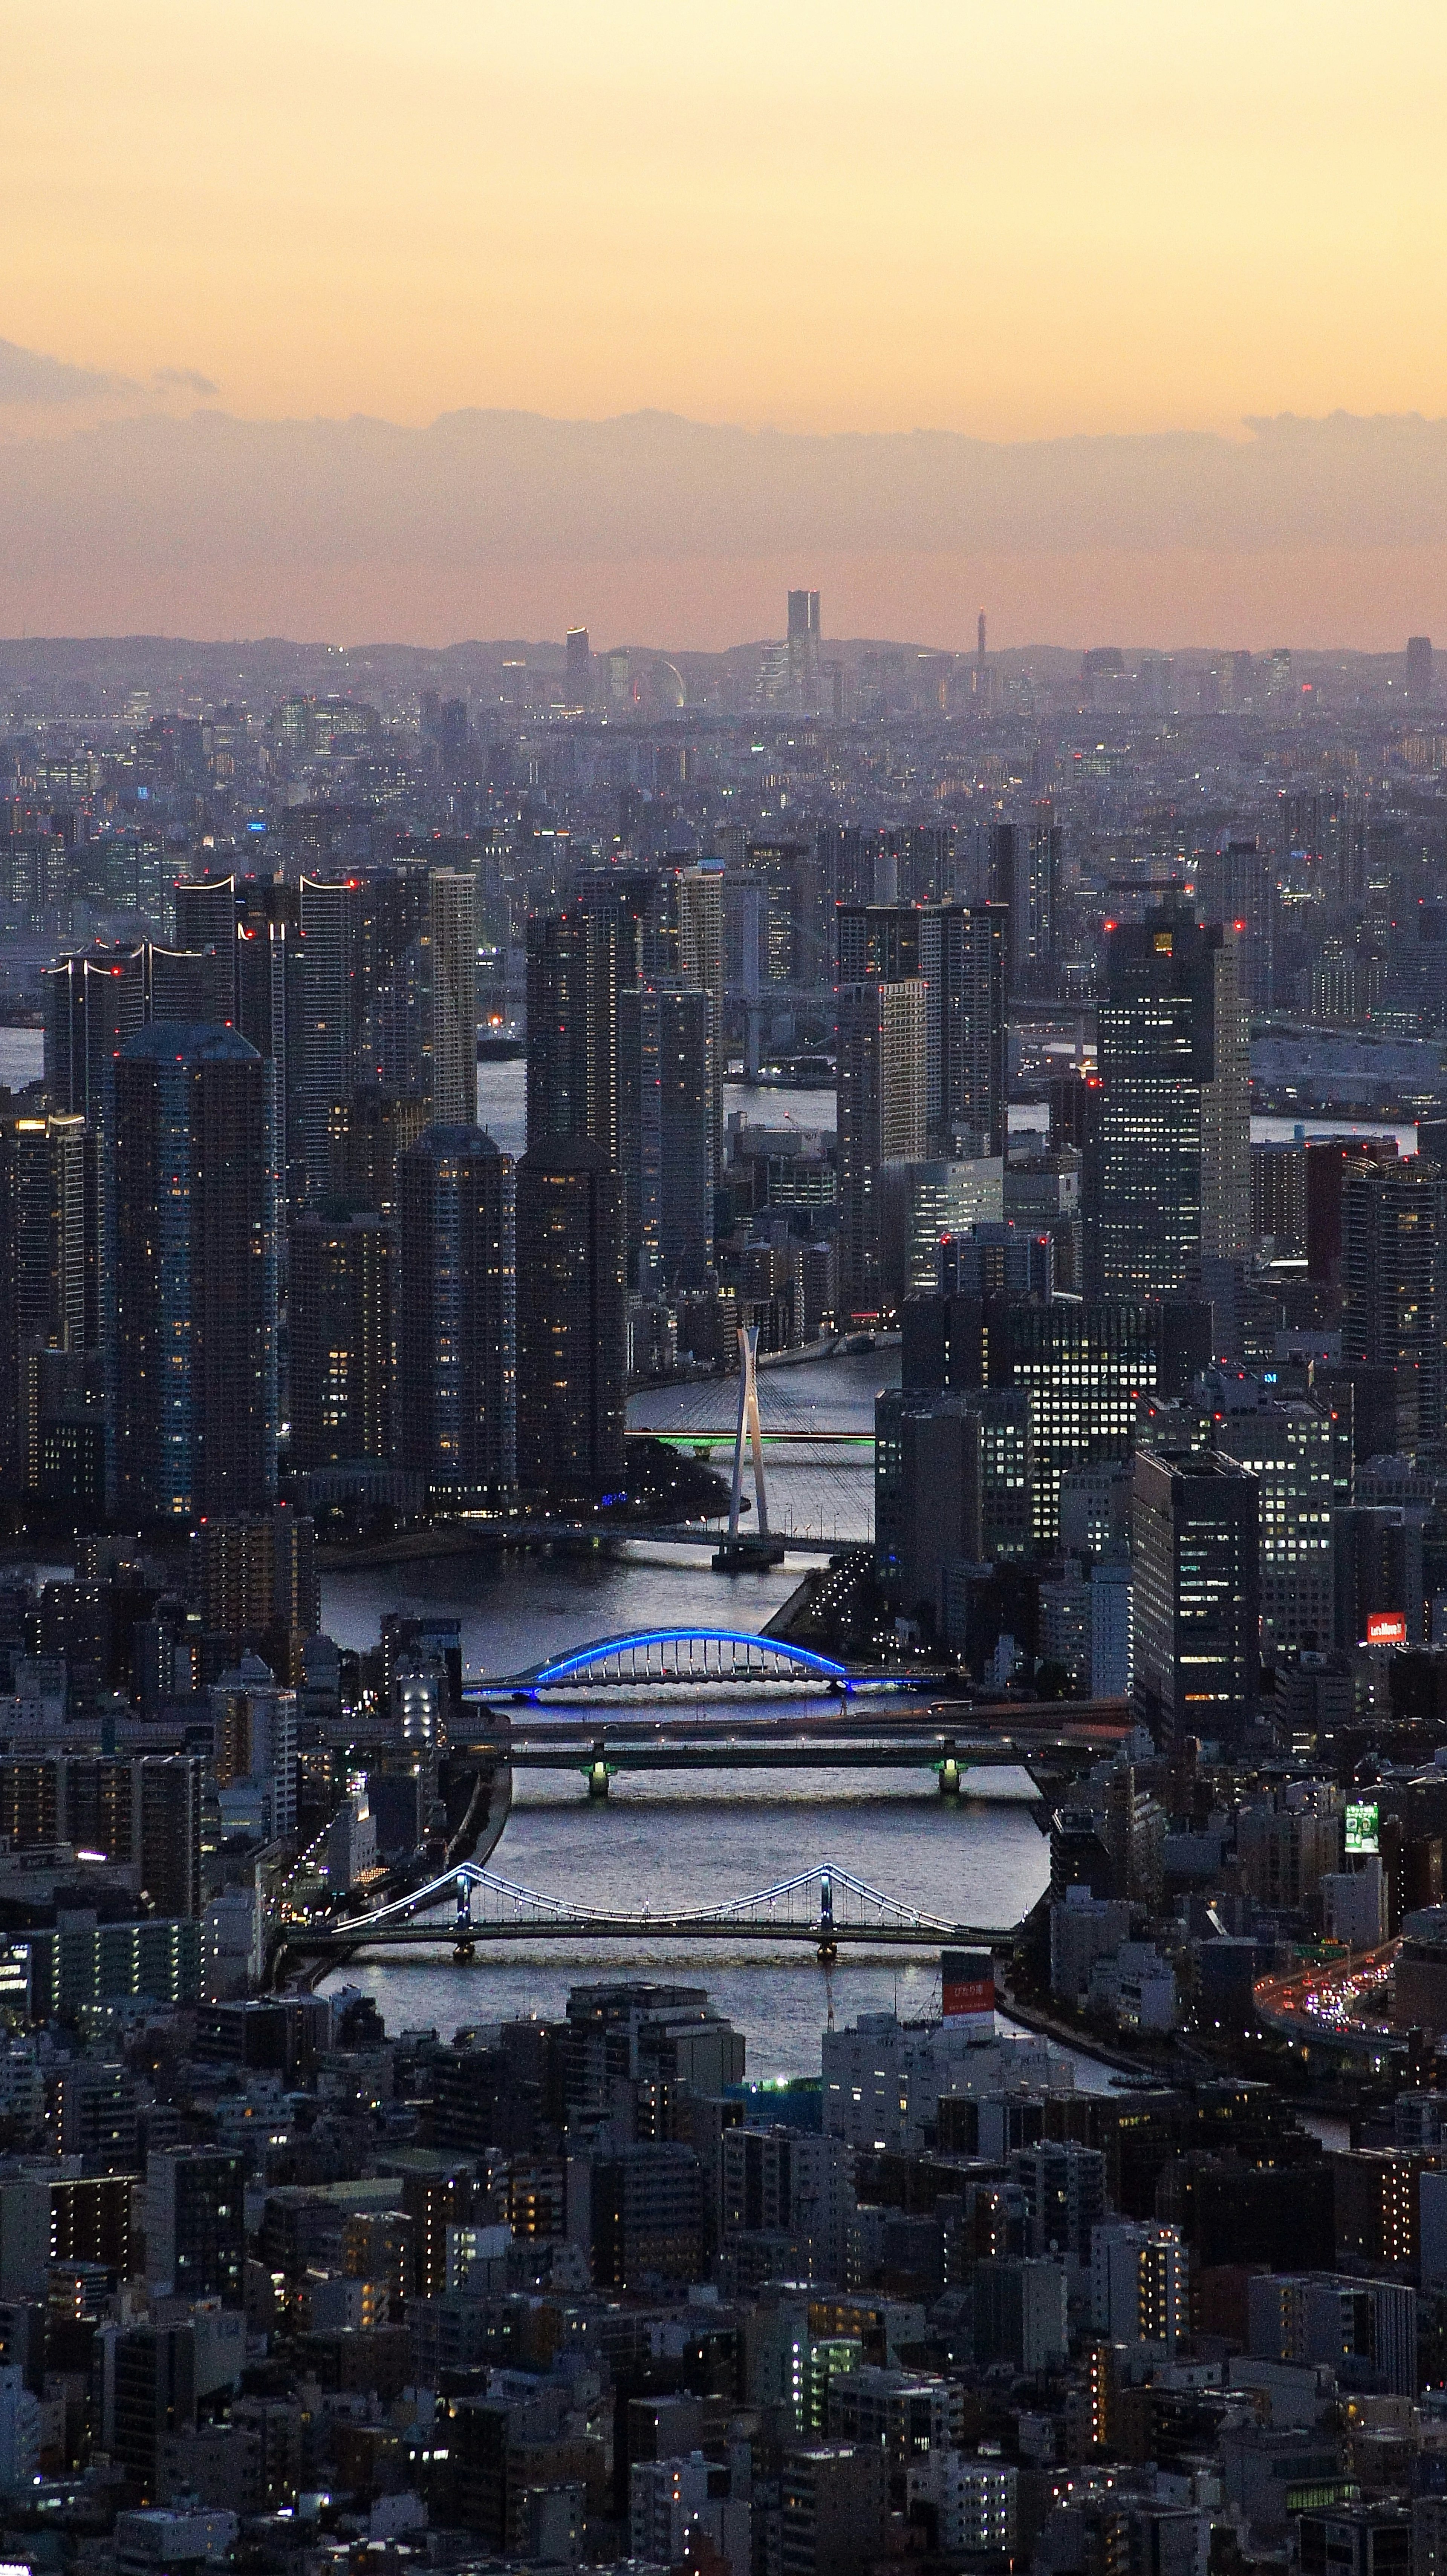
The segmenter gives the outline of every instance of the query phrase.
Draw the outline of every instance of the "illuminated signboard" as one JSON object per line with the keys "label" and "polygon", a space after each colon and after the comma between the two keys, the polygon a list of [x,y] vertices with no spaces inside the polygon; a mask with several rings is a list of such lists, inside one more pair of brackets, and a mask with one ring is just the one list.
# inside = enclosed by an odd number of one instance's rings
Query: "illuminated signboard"
{"label": "illuminated signboard", "polygon": [[972,2020],[979,2016],[988,2016],[993,2020],[995,1997],[993,1958],[989,1950],[975,1951],[946,1950],[941,1955],[943,2015],[946,2021]]}
{"label": "illuminated signboard", "polygon": [[1404,1614],[1392,1612],[1368,1613],[1366,1643],[1371,1644],[1389,1643],[1406,1644],[1406,1622]]}
{"label": "illuminated signboard", "polygon": [[1345,1849],[1347,1853],[1375,1853],[1379,1851],[1379,1807],[1377,1801],[1348,1803],[1345,1810]]}

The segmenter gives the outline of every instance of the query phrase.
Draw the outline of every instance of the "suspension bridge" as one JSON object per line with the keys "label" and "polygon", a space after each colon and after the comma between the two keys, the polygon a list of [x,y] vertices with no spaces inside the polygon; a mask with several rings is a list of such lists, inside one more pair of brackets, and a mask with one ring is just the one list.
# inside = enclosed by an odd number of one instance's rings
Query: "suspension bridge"
{"label": "suspension bridge", "polygon": [[953,1943],[979,1945],[1010,1939],[1014,1930],[981,1929],[925,1913],[871,1887],[839,1865],[826,1861],[762,1890],[704,1907],[669,1913],[644,1908],[631,1913],[591,1908],[519,1885],[475,1863],[465,1863],[389,1904],[361,1913],[276,1925],[274,1974],[288,1954],[344,1959],[363,1949],[447,1946],[458,1960],[472,1960],[480,1948],[507,1943],[668,1941],[789,1942],[808,1944],[826,1962],[845,1946],[918,1949]]}

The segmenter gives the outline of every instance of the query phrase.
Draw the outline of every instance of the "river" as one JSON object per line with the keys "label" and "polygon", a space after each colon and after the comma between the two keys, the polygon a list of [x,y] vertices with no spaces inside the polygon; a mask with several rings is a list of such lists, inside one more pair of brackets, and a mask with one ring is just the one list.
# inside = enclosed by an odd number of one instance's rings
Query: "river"
{"label": "river", "polygon": [[[672,1911],[759,1890],[824,1860],[942,1919],[1009,1926],[1038,1899],[1048,1879],[1048,1845],[1026,1803],[1020,1775],[997,1775],[976,1798],[942,1802],[932,1773],[880,1775],[804,1773],[619,1774],[605,1806],[589,1804],[581,1776],[523,1773],[492,1868],[521,1885],[612,1911]],[[827,1976],[806,1951],[621,1944],[564,1959],[516,1947],[463,1967],[444,1957],[360,1963],[343,1974],[375,1995],[388,2027],[455,2026],[529,2012],[559,2013],[570,1984],[594,1975],[661,1975],[703,1984],[745,2034],[753,2075],[817,2073],[825,2018],[896,2006],[906,2016],[938,2009],[938,1959],[861,1958],[847,1950]],[[763,1626],[808,1568],[803,1557],[765,1573],[723,1577],[711,1572],[708,1551],[629,1543],[608,1560],[540,1557],[467,1560],[331,1575],[324,1582],[323,1621],[342,1645],[373,1645],[385,1610],[423,1607],[460,1617],[465,1664],[487,1677],[511,1674],[558,1650],[637,1626]],[[767,1453],[772,1518],[780,1528],[837,1520],[840,1536],[868,1536],[872,1521],[871,1453],[804,1443]],[[871,1429],[874,1392],[897,1375],[897,1350],[768,1369],[760,1380],[765,1427]],[[735,1390],[726,1383],[648,1392],[632,1399],[632,1420],[704,1430],[731,1422]]]}

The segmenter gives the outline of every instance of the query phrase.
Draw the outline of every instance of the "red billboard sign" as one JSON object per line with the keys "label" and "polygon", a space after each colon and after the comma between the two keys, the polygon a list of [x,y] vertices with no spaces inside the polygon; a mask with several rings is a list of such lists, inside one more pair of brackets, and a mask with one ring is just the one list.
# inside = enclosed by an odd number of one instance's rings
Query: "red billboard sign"
{"label": "red billboard sign", "polygon": [[1389,1643],[1405,1644],[1407,1640],[1406,1620],[1404,1614],[1389,1612],[1368,1613],[1366,1643],[1371,1644]]}
{"label": "red billboard sign", "polygon": [[946,2020],[993,2013],[995,2006],[993,1958],[988,1950],[950,1950],[942,1953],[942,1997],[943,2015]]}

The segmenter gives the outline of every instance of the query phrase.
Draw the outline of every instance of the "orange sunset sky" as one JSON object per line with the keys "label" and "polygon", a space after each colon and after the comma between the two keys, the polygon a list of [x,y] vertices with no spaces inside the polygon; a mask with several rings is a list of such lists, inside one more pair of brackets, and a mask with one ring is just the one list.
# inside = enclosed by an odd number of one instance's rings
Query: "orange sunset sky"
{"label": "orange sunset sky", "polygon": [[[50,0],[9,14],[0,327],[0,626],[415,635],[556,633],[566,621],[702,646],[776,628],[783,580],[818,580],[830,629],[965,644],[985,595],[996,640],[1392,644],[1447,612],[1447,338],[1441,295],[1447,228],[1447,11],[1269,0],[930,0],[498,5],[479,0]],[[527,462],[527,508],[491,451],[435,497],[425,433],[441,415],[477,410],[593,424],[648,410],[794,438],[923,430],[1030,447],[1005,519],[969,488],[942,516],[894,523],[885,449],[872,496],[811,514],[817,448],[800,447],[788,505],[751,514],[748,451],[722,501],[699,454],[704,540],[689,542],[687,493],[659,523],[634,463],[617,506],[550,536],[551,455]],[[1170,450],[1170,505],[1131,525],[1132,458],[1101,449],[1116,500],[1077,526],[1058,508],[1060,441],[1199,433],[1251,448],[1251,421],[1421,415],[1411,495],[1403,495],[1400,443],[1357,440],[1350,472],[1321,487],[1317,449],[1239,503]],[[276,520],[294,495],[295,457],[262,424],[345,424],[358,414],[418,434],[417,460],[328,511],[350,470],[317,445],[316,507],[303,538]],[[233,425],[235,470],[212,476],[216,413]]]}

